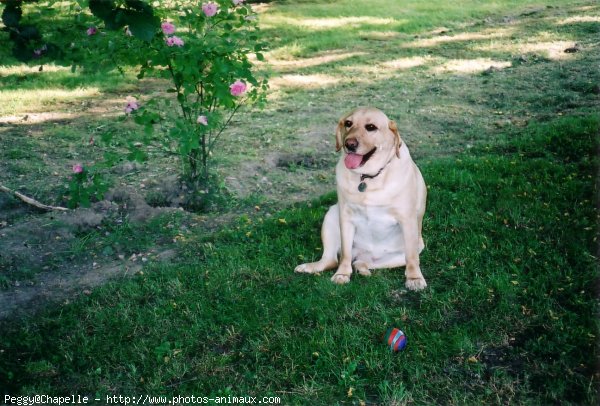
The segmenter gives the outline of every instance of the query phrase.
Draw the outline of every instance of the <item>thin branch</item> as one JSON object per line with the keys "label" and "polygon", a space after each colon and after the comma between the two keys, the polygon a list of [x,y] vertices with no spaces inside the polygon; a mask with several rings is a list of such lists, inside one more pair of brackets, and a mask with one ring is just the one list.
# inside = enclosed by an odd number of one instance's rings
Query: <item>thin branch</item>
{"label": "thin branch", "polygon": [[69,209],[62,207],[52,206],[43,204],[34,199],[27,196],[17,191],[8,188],[0,184],[0,191],[6,192],[15,196],[21,200],[26,203],[34,206],[41,209],[46,210],[68,211]]}
{"label": "thin branch", "polygon": [[184,104],[179,99],[179,97],[181,86],[177,81],[175,77],[174,71],[171,62],[169,62],[167,66],[171,76],[177,92],[177,100],[182,110],[182,115],[183,113],[184,118],[189,119],[188,114],[187,116]]}
{"label": "thin branch", "polygon": [[203,92],[204,86],[202,81],[200,81],[200,82],[196,84],[196,94],[197,92],[196,105],[200,100],[200,105],[203,106],[204,102],[204,96]]}
{"label": "thin branch", "polygon": [[241,102],[236,106],[227,120],[221,127],[217,134],[213,137],[209,143],[209,151],[212,151],[219,137],[227,126],[228,126],[233,117],[243,104],[244,104],[245,100]]}

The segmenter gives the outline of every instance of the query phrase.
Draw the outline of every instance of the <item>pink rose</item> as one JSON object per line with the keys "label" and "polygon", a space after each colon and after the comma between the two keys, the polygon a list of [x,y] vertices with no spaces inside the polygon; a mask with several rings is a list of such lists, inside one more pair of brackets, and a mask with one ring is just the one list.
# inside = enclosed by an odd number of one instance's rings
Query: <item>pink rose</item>
{"label": "pink rose", "polygon": [[91,36],[97,34],[98,32],[97,28],[94,26],[92,26],[88,28],[86,32],[88,36]]}
{"label": "pink rose", "polygon": [[246,92],[247,88],[246,84],[242,81],[238,80],[231,85],[230,86],[230,92],[233,96],[238,97],[242,95]]}
{"label": "pink rose", "polygon": [[135,110],[139,109],[139,106],[137,102],[136,98],[129,96],[125,99],[127,100],[127,104],[124,110],[127,114],[128,114]]}
{"label": "pink rose", "polygon": [[184,45],[184,41],[180,38],[176,36],[170,36],[172,37],[167,37],[165,40],[167,46],[172,47],[174,46],[181,47]]}
{"label": "pink rose", "polygon": [[199,115],[197,119],[197,123],[206,126],[208,125],[208,120],[206,116],[204,115]]}
{"label": "pink rose", "polygon": [[180,38],[176,36],[173,36],[173,41],[176,46],[180,47],[184,45],[184,41]]}
{"label": "pink rose", "polygon": [[161,24],[161,28],[164,34],[166,35],[170,35],[174,33],[175,31],[175,27],[172,23],[168,22],[164,22]]}
{"label": "pink rose", "polygon": [[43,53],[45,53],[47,50],[47,46],[45,43],[41,48],[37,49],[36,48],[33,52],[35,57],[41,57]]}
{"label": "pink rose", "polygon": [[202,5],[202,10],[204,14],[208,17],[210,17],[214,16],[217,12],[218,7],[216,3],[212,2],[208,3],[206,3]]}
{"label": "pink rose", "polygon": [[74,164],[72,168],[73,173],[74,173],[78,174],[83,172],[83,166],[80,164]]}

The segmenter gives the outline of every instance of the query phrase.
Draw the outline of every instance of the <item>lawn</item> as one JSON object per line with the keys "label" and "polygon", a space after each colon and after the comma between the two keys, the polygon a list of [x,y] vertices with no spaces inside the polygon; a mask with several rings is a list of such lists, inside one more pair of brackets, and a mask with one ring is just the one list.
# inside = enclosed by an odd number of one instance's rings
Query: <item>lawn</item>
{"label": "lawn", "polygon": [[[106,402],[106,396],[245,396],[277,398],[281,404],[598,404],[598,271],[597,267],[599,110],[600,8],[593,2],[421,2],[369,1],[272,2],[258,6],[263,34],[272,47],[260,69],[271,74],[271,90],[265,110],[247,109],[236,117],[217,156],[224,195],[197,212],[172,208],[182,190],[165,192],[164,173],[178,164],[169,156],[154,155],[152,165],[124,164],[106,173],[122,193],[112,200],[120,209],[93,222],[94,214],[81,209],[64,216],[26,209],[16,200],[0,194],[0,303],[6,303],[20,289],[36,289],[45,278],[99,272],[109,266],[117,272],[44,301],[34,300],[0,320],[0,394],[13,396],[82,394]],[[404,290],[402,269],[375,272],[369,279],[355,275],[349,285],[335,286],[327,276],[293,274],[295,264],[320,257],[319,227],[326,209],[335,201],[333,175],[335,160],[333,128],[340,115],[355,105],[382,107],[397,123],[428,184],[429,198],[423,233],[427,245],[420,260],[429,288],[419,293]],[[76,160],[97,159],[99,152],[86,146],[90,135],[117,132],[122,143],[135,139],[137,129],[117,117],[126,94],[160,90],[160,81],[135,82],[133,71],[86,77],[55,66],[42,71],[20,65],[8,58],[0,70],[0,126],[0,182],[51,203],[61,203],[66,169]],[[381,340],[389,327],[400,327],[409,340],[403,353],[391,353]],[[166,250],[177,253],[161,263],[157,258]],[[136,188],[140,201],[123,192]]]}
{"label": "lawn", "polygon": [[[9,393],[86,393],[103,399],[107,395],[131,393],[137,394],[280,397],[284,404],[318,403],[419,404],[546,404],[550,403],[595,404],[597,332],[595,234],[598,216],[594,208],[599,121],[597,117],[562,119],[521,132],[519,140],[429,162],[421,167],[431,190],[424,234],[429,245],[421,258],[430,286],[423,294],[405,291],[400,270],[381,271],[368,278],[355,277],[348,286],[334,286],[326,276],[295,275],[291,271],[298,261],[318,257],[320,220],[335,197],[330,194],[315,202],[299,204],[268,219],[259,214],[244,217],[210,237],[193,237],[182,246],[183,263],[147,267],[131,279],[111,282],[69,305],[41,312],[37,316],[9,324],[3,332],[1,375]],[[406,351],[392,354],[380,339],[391,326],[401,327],[409,337]]]}

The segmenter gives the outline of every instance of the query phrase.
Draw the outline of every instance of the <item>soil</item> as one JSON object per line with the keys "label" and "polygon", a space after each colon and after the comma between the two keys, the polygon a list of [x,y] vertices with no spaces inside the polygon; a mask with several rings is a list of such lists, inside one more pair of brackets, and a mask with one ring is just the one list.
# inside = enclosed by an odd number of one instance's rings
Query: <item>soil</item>
{"label": "soil", "polygon": [[[89,294],[94,287],[104,284],[108,280],[115,277],[124,277],[136,274],[146,263],[167,261],[175,257],[176,251],[170,248],[156,247],[143,253],[135,254],[128,257],[115,255],[118,259],[99,259],[80,253],[73,252],[74,243],[85,233],[98,228],[105,222],[116,221],[126,218],[134,224],[146,222],[158,215],[179,209],[173,208],[153,208],[133,189],[125,187],[108,191],[105,200],[95,203],[89,208],[80,208],[66,212],[33,213],[27,206],[11,206],[14,202],[7,203],[7,196],[0,196],[0,220],[0,234],[0,267],[6,270],[17,269],[16,279],[10,281],[8,287],[0,291],[0,320],[15,315],[22,315],[38,309],[49,301],[58,302],[67,301],[80,294]],[[10,218],[30,212],[27,220],[9,225]],[[27,270],[34,272],[33,277],[28,277]],[[11,208],[3,210],[3,204]]]}
{"label": "soil", "polygon": [[[80,208],[66,212],[52,212],[44,213],[4,194],[0,195],[0,268],[17,268],[22,271],[4,289],[0,288],[0,320],[27,315],[45,306],[48,302],[67,303],[81,294],[90,294],[93,289],[112,279],[134,275],[150,260],[154,262],[170,261],[177,255],[174,249],[157,246],[142,255],[114,260],[93,261],[90,257],[69,253],[75,241],[90,230],[100,229],[103,222],[125,217],[133,223],[144,223],[158,215],[174,210],[183,211],[182,207],[186,202],[186,190],[174,175],[155,181],[148,182],[147,188],[153,190],[154,200],[145,198],[130,186],[124,186],[110,190],[105,196],[105,200],[93,204],[91,208]],[[283,205],[312,198],[331,190],[331,183],[322,183],[320,188],[311,188],[312,195],[308,196],[301,186],[296,185],[291,193],[283,193],[295,184],[293,178],[298,178],[297,184],[302,184],[306,179],[306,172],[321,170],[331,171],[333,164],[331,157],[306,154],[273,153],[261,163],[248,163],[245,168],[234,176],[225,177],[225,181],[232,192],[241,197],[248,196],[259,190],[269,198]],[[206,231],[215,231],[216,225],[232,221],[238,215],[230,213],[222,213],[206,224]],[[280,172],[289,180],[283,185],[277,185],[265,175],[270,171]],[[23,270],[29,269],[35,272],[31,278]],[[116,171],[127,173],[131,168],[124,167]],[[20,218],[18,222],[12,220]]]}
{"label": "soil", "polygon": [[112,278],[132,276],[141,271],[142,267],[146,265],[146,261],[141,259],[149,258],[156,262],[168,261],[176,256],[177,252],[173,248],[163,251],[147,253],[137,261],[138,256],[122,261],[111,261],[100,266],[93,264],[67,267],[59,273],[39,273],[34,280],[29,282],[24,286],[19,283],[9,290],[0,292],[0,320],[25,315],[35,311],[45,306],[50,302],[68,303],[78,295],[90,295],[93,288],[102,285]]}

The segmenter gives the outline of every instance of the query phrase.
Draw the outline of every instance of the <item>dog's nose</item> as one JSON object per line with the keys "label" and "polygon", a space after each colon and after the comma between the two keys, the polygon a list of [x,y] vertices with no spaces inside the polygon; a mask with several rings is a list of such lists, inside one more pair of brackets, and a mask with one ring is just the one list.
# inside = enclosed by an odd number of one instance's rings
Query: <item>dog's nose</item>
{"label": "dog's nose", "polygon": [[354,138],[350,138],[345,141],[345,147],[346,147],[348,151],[355,152],[358,147],[358,140]]}

